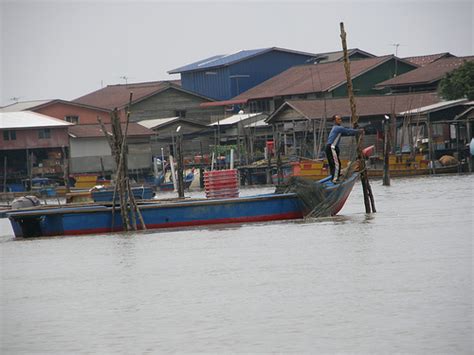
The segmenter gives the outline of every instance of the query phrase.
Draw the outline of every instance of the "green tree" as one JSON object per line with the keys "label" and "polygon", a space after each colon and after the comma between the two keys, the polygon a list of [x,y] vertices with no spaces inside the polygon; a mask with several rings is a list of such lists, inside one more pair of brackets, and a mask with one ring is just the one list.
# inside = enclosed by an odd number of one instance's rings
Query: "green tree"
{"label": "green tree", "polygon": [[449,73],[441,80],[439,88],[440,94],[443,98],[449,100],[453,100],[463,98],[467,98],[470,100],[474,100],[474,61],[466,61],[463,65]]}

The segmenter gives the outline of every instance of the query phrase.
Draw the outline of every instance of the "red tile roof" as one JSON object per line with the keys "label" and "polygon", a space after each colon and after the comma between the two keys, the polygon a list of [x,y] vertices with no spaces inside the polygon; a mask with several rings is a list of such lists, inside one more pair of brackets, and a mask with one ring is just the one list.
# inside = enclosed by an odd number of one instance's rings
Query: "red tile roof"
{"label": "red tile roof", "polygon": [[[89,125],[76,125],[69,127],[69,134],[76,138],[93,138],[104,137],[100,124],[91,124]],[[127,133],[127,137],[149,136],[155,133],[149,129],[142,126],[134,122],[130,122]],[[110,123],[105,125],[107,132],[112,132]],[[122,124],[122,132],[125,132],[125,124]]]}
{"label": "red tile roof", "polygon": [[448,73],[458,68],[466,61],[474,61],[474,56],[468,56],[466,57],[457,57],[443,58],[424,66],[403,74],[392,79],[387,80],[376,85],[376,87],[380,87],[403,86],[419,84],[429,84],[440,80]]}
{"label": "red tile roof", "polygon": [[[435,93],[422,93],[418,94],[407,94],[391,95],[369,96],[363,96],[355,97],[356,107],[357,116],[378,116],[392,113],[393,108],[396,113],[433,104],[442,101]],[[303,118],[312,119],[314,118],[331,117],[336,114],[346,117],[351,117],[350,103],[348,98],[337,98],[339,99],[315,100],[294,100],[288,101],[273,114],[269,117],[268,121],[271,122],[285,106],[290,106],[301,114]]]}
{"label": "red tile roof", "polygon": [[436,61],[442,58],[454,57],[456,57],[448,52],[444,52],[446,53],[441,53],[429,55],[419,56],[407,57],[403,59],[419,66],[424,66],[431,63]]}
{"label": "red tile roof", "polygon": [[[288,95],[295,95],[308,93],[328,91],[346,83],[345,71],[343,62],[329,62],[329,63],[302,65],[292,67],[278,75],[267,80],[259,85],[249,90],[232,99],[254,99],[265,98]],[[352,78],[356,77],[395,57],[393,56],[378,57],[358,60],[351,62],[351,74]]]}
{"label": "red tile roof", "polygon": [[133,104],[170,87],[173,86],[180,88],[180,80],[174,80],[172,81],[161,81],[138,83],[111,85],[73,100],[73,102],[86,105],[104,108],[111,110],[115,108],[122,108],[128,105],[130,93],[133,92]]}

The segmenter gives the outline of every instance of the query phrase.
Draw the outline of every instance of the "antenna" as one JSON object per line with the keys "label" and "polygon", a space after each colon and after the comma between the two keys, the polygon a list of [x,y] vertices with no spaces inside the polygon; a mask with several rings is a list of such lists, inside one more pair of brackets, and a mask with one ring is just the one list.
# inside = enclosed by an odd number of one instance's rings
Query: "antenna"
{"label": "antenna", "polygon": [[398,55],[398,48],[403,44],[398,43],[394,43],[390,45],[395,47],[395,72],[393,76],[394,77],[396,77],[398,74],[398,59],[397,61]]}
{"label": "antenna", "polygon": [[399,46],[403,45],[399,43],[392,43],[394,44],[390,44],[390,45],[395,47],[395,56],[399,57],[398,56],[398,50]]}
{"label": "antenna", "polygon": [[129,77],[125,75],[121,76],[120,75],[120,79],[123,79],[125,82],[125,84],[128,84],[128,81]]}

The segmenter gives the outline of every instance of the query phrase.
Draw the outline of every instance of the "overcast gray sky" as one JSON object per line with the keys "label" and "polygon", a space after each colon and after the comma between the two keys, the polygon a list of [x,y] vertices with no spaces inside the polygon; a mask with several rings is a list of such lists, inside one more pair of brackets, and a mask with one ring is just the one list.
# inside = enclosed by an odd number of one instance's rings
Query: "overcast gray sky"
{"label": "overcast gray sky", "polygon": [[148,1],[144,2],[120,1],[10,1],[0,0],[1,44],[1,70],[0,105],[13,104],[12,98],[19,97],[20,101],[57,98],[71,100],[107,85],[126,82],[120,77],[126,76],[130,82],[178,79],[178,75],[168,76],[167,71],[186,64],[218,54],[227,54],[243,49],[278,47],[315,53],[341,50],[339,23],[344,21],[349,48],[356,47],[376,55],[395,54],[394,44],[399,42],[398,53],[400,57],[448,52],[461,56],[473,54],[473,1],[430,1],[426,0],[408,1],[224,1]]}

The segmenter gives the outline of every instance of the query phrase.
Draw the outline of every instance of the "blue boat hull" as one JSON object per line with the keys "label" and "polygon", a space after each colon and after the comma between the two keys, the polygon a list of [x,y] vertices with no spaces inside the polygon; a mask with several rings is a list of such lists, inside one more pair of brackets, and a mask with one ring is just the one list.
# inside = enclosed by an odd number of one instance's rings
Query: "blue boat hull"
{"label": "blue boat hull", "polygon": [[[303,218],[308,211],[296,194],[289,193],[287,194],[271,194],[246,197],[222,199],[179,200],[175,201],[141,203],[139,207],[147,229],[182,227],[216,224],[257,222],[266,221],[296,219]],[[120,208],[116,208],[114,213],[111,206],[104,206],[96,205],[89,206],[52,208],[11,212],[8,216],[10,220],[16,237],[29,237],[107,233],[123,230],[120,212]],[[337,190],[333,187],[329,187],[328,192],[338,192],[331,195],[334,201],[330,214],[334,215],[340,210],[351,191],[355,178],[342,189]]]}

